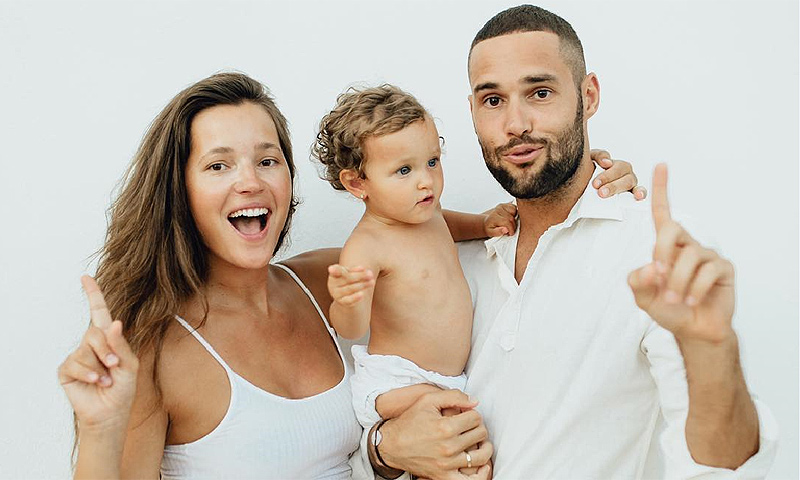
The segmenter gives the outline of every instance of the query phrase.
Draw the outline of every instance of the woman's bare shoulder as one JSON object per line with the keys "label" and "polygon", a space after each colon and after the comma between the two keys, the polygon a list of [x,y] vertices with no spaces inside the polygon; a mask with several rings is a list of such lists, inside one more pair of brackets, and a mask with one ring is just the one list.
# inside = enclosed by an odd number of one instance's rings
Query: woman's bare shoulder
{"label": "woman's bare shoulder", "polygon": [[338,263],[341,248],[327,248],[306,252],[290,258],[285,261],[281,262],[293,271],[308,288],[319,304],[323,311],[327,313],[332,301],[327,288],[328,270],[328,266]]}

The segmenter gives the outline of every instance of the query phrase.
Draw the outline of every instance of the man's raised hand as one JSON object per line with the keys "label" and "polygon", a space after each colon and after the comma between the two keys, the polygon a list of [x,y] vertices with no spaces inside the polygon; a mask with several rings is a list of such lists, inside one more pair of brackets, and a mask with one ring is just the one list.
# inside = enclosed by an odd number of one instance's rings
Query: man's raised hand
{"label": "man's raised hand", "polygon": [[672,219],[667,194],[667,166],[659,163],[653,175],[652,200],[652,213],[656,231],[656,240],[652,262],[632,272],[628,278],[638,306],[663,327],[670,331],[679,339],[691,339],[718,342],[728,339],[733,333],[731,324],[734,307],[734,266],[712,250],[704,247],[694,240],[684,228]]}

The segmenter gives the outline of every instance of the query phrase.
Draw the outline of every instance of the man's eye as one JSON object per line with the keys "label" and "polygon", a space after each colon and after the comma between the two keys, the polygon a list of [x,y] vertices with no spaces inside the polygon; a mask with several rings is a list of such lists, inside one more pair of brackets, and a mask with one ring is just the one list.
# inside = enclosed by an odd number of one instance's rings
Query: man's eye
{"label": "man's eye", "polygon": [[485,99],[484,102],[490,106],[495,107],[499,105],[501,101],[499,97],[495,96],[492,96]]}
{"label": "man's eye", "polygon": [[437,165],[438,161],[438,159],[436,158],[431,158],[427,163],[429,167],[434,167]]}
{"label": "man's eye", "polygon": [[404,166],[397,170],[397,172],[401,175],[406,175],[410,173],[411,169],[411,168],[407,166]]}
{"label": "man's eye", "polygon": [[533,94],[539,99],[545,99],[549,96],[551,92],[548,90],[538,90]]}

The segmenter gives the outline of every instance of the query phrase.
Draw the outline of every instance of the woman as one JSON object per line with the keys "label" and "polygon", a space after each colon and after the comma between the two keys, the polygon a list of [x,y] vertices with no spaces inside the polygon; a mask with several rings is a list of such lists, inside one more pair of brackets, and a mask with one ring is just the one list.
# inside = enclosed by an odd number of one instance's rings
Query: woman
{"label": "woman", "polygon": [[[352,411],[347,379],[351,373],[324,314],[332,302],[326,288],[327,266],[337,262],[338,250],[316,251],[293,258],[282,265],[269,263],[285,238],[296,203],[293,194],[294,165],[286,121],[263,86],[243,74],[225,73],[206,78],[178,94],[152,123],[133,162],[124,189],[112,207],[111,222],[97,273],[97,284],[87,276],[82,280],[91,304],[92,323],[78,349],[59,367],[59,378],[75,411],[80,440],[75,477],[193,478],[198,477],[239,478],[266,477],[286,478],[349,477],[348,457],[358,446],[361,430]],[[625,163],[607,176],[630,180]]]}

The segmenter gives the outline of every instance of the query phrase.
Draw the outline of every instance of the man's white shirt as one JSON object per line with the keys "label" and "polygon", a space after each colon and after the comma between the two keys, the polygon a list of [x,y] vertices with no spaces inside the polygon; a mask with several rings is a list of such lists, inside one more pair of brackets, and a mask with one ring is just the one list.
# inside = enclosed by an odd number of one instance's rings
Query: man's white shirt
{"label": "man's white shirt", "polygon": [[494,477],[502,479],[531,478],[686,478],[705,475],[739,478],[764,478],[774,459],[777,429],[769,410],[756,401],[760,422],[760,452],[734,472],[695,464],[689,453],[683,433],[689,401],[684,363],[674,338],[637,307],[626,279],[631,271],[651,261],[655,235],[649,203],[635,201],[629,193],[602,200],[590,185],[564,222],[547,230],[541,237],[519,285],[513,275],[518,234],[459,244],[459,257],[473,297],[474,319],[472,349],[467,367],[467,393],[477,399],[495,449]]}

